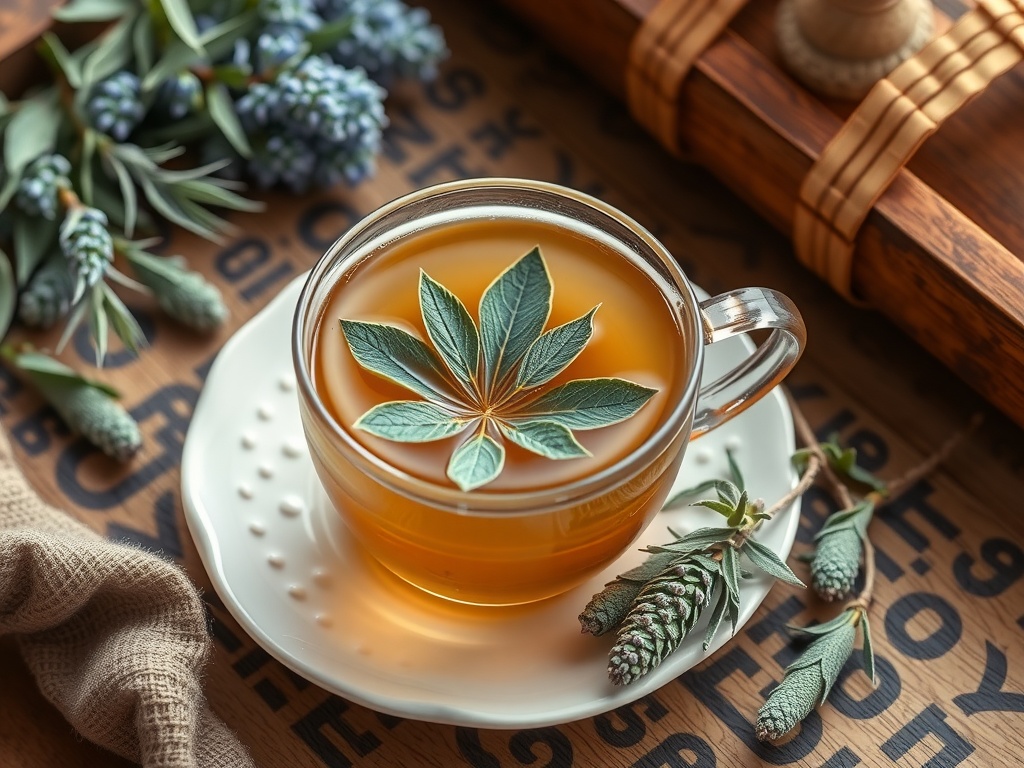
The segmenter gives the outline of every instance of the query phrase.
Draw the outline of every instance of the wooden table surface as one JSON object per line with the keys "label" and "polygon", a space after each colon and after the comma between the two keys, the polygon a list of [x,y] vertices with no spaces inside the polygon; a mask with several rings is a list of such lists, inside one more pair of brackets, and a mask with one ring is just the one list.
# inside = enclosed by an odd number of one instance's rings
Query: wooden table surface
{"label": "wooden table surface", "polygon": [[[37,395],[0,368],[0,417],[31,480],[46,498],[110,537],[131,539],[177,560],[206,592],[216,649],[206,683],[212,706],[249,746],[259,766],[306,768],[356,766],[743,766],[772,765],[933,767],[1019,765],[1024,741],[1024,435],[878,316],[850,309],[795,263],[786,243],[697,166],[669,159],[628,120],[623,109],[513,19],[480,3],[434,0],[427,4],[446,30],[453,53],[435,84],[401,91],[389,104],[392,122],[377,177],[357,187],[303,198],[269,196],[269,215],[236,218],[241,234],[219,247],[178,234],[171,245],[221,286],[232,311],[231,323],[212,338],[191,336],[154,315],[144,300],[132,299],[154,344],[136,359],[114,352],[103,371],[94,371],[84,335],[69,347],[64,359],[122,389],[147,438],[143,452],[127,467],[116,466],[70,437]],[[794,652],[781,627],[829,613],[813,595],[777,586],[744,630],[714,657],[637,703],[589,720],[524,731],[487,731],[385,717],[319,689],[285,670],[240,629],[219,601],[197,555],[181,511],[179,463],[184,434],[208,364],[228,337],[314,259],[353,220],[400,193],[447,179],[481,175],[523,176],[555,181],[594,193],[632,214],[663,239],[693,279],[712,293],[754,283],[781,289],[798,303],[810,329],[809,349],[790,380],[792,390],[819,435],[837,432],[879,476],[896,477],[930,453],[979,411],[988,417],[941,469],[884,509],[871,527],[881,566],[873,617],[880,684],[874,691],[851,660],[827,705],[792,739],[777,747],[756,744],[751,725],[765,688],[778,679]],[[0,642],[0,765],[21,768],[126,765],[80,740],[38,693],[9,640]],[[824,492],[807,495],[796,552],[805,551],[830,506]]]}

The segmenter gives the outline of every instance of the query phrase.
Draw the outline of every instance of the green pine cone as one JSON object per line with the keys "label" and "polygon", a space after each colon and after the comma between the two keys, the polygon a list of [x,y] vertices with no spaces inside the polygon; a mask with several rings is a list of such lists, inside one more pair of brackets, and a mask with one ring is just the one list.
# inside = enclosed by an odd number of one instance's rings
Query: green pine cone
{"label": "green pine cone", "polygon": [[821,674],[816,666],[807,666],[787,674],[783,683],[773,690],[758,712],[755,730],[757,738],[762,741],[771,741],[782,737],[798,724],[815,708],[822,689]]}
{"label": "green pine cone", "polygon": [[853,650],[856,631],[854,624],[849,621],[844,621],[827,634],[816,637],[793,664],[788,667],[782,682],[769,695],[759,711],[755,728],[756,737],[762,741],[771,741],[782,737],[798,724],[818,705],[824,701]]}
{"label": "green pine cone", "polygon": [[705,556],[696,554],[667,569],[646,584],[636,598],[618,633],[616,643],[610,651],[608,673],[612,682],[617,685],[624,685],[642,677],[656,667],[675,649],[696,624],[703,610],[710,604],[718,574],[716,564]]}
{"label": "green pine cone", "polygon": [[219,290],[196,272],[188,272],[177,282],[158,281],[149,286],[154,290],[159,306],[171,317],[185,325],[198,331],[207,332],[219,327],[225,320],[228,313]]}
{"label": "green pine cone", "polygon": [[816,551],[810,567],[812,585],[816,593],[827,601],[844,600],[852,591],[859,571],[863,545],[860,536],[856,530],[849,528],[841,528],[833,531],[826,531],[818,538]]}
{"label": "green pine cone", "polygon": [[117,401],[105,393],[89,385],[61,386],[57,392],[53,387],[43,388],[51,403],[72,430],[81,435],[98,447],[106,454],[120,461],[127,461],[141,448],[142,439],[137,423]]}
{"label": "green pine cone", "polygon": [[49,258],[35,274],[19,297],[18,314],[20,321],[28,327],[45,329],[51,327],[68,312],[71,306],[74,290],[74,286],[65,258],[58,254]]}

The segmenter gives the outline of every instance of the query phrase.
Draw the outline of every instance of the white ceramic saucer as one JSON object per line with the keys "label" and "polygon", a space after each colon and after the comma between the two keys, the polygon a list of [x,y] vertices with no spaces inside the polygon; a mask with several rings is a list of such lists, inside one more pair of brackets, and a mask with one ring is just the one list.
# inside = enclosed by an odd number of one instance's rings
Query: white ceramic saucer
{"label": "white ceramic saucer", "polygon": [[[492,728],[538,727],[589,717],[629,703],[662,686],[704,659],[702,628],[648,677],[627,687],[615,687],[606,680],[607,655],[614,638],[582,635],[576,617],[593,593],[614,576],[641,561],[640,546],[669,541],[666,525],[685,530],[722,523],[720,516],[690,509],[656,518],[631,551],[587,583],[569,593],[537,604],[507,608],[461,606],[423,594],[391,575],[358,548],[323,493],[309,460],[300,425],[290,351],[292,315],[304,277],[299,277],[226,344],[211,369],[187,435],[182,464],[182,492],[187,522],[216,590],[239,623],[267,651],[298,674],[354,702],[398,716],[452,724]],[[690,445],[676,486],[681,488],[706,478],[726,476],[725,447],[734,448],[751,493],[770,502],[782,496],[793,481],[788,460],[794,445],[790,412],[777,391],[728,424]],[[798,521],[797,506],[767,524],[757,538],[785,558],[791,549]],[[708,348],[706,376],[715,376],[750,353],[743,339],[733,339]],[[769,591],[769,578],[745,582],[739,622],[745,623]],[[709,650],[713,652],[730,638],[724,624]]]}

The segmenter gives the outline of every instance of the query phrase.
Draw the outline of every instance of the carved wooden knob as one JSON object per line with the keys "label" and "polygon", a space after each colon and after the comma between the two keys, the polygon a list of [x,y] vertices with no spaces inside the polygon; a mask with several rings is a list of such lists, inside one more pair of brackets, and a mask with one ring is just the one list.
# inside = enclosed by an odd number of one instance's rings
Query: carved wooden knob
{"label": "carved wooden knob", "polygon": [[777,18],[777,37],[781,55],[787,67],[809,87],[830,96],[849,99],[860,99],[875,82],[883,77],[905,59],[917,52],[930,39],[933,29],[933,11],[930,0],[781,0]]}

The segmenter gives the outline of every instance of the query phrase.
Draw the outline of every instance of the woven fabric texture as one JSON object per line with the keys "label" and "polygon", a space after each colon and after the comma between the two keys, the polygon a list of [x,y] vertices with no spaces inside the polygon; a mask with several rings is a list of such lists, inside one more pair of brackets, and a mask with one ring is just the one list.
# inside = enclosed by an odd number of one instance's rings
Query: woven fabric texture
{"label": "woven fabric texture", "polygon": [[202,674],[212,649],[202,604],[196,589],[178,566],[148,552],[109,541],[40,499],[17,467],[7,438],[0,429],[0,635],[15,635],[19,649],[45,697],[52,702],[83,737],[148,768],[247,768],[254,765],[242,744],[209,709],[202,692]]}

